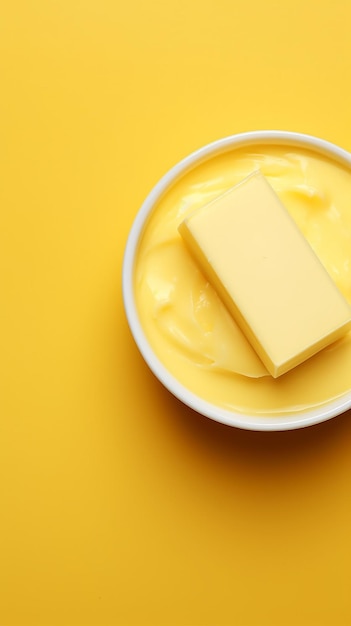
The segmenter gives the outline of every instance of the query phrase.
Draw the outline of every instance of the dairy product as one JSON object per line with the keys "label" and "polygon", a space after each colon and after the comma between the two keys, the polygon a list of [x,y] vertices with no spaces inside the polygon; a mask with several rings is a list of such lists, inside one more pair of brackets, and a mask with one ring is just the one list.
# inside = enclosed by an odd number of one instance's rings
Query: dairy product
{"label": "dairy product", "polygon": [[351,328],[351,308],[271,187],[261,173],[257,171],[217,198],[194,212],[180,224],[179,231],[200,267],[273,377],[282,375],[343,335]]}
{"label": "dairy product", "polygon": [[232,150],[201,163],[183,176],[159,200],[145,226],[138,248],[135,266],[134,289],[139,318],[149,342],[161,362],[186,387],[214,405],[247,413],[267,414],[296,412],[323,404],[351,390],[351,346],[350,333],[283,376],[273,379],[187,251],[178,230],[179,224],[192,212],[225,192],[255,170],[260,169],[294,219],[346,299],[351,303],[351,171],[317,153],[289,146],[257,145]]}

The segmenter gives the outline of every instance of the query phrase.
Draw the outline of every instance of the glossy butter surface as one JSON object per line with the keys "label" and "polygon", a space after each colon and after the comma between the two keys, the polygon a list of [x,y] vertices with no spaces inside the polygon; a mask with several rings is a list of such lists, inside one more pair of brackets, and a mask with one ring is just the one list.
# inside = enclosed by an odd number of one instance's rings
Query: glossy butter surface
{"label": "glossy butter surface", "polygon": [[210,285],[204,278],[185,248],[177,229],[187,215],[239,182],[254,170],[260,169],[295,220],[346,299],[351,303],[351,173],[342,166],[318,154],[301,149],[281,146],[257,146],[233,151],[210,159],[183,176],[163,197],[155,208],[147,224],[139,247],[135,272],[135,294],[141,322],[149,340],[158,357],[180,382],[206,400],[219,406],[244,412],[269,413],[285,413],[317,406],[345,393],[351,388],[351,347],[350,334],[277,380],[272,379]]}

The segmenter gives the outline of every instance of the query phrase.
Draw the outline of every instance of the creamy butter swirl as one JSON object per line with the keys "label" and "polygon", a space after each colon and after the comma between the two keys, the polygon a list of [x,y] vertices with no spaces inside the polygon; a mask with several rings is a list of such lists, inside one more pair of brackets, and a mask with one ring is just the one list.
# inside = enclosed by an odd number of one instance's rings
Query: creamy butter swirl
{"label": "creamy butter swirl", "polygon": [[[254,170],[260,169],[278,194],[345,297],[351,302],[351,173],[340,165],[320,155],[299,149],[269,146],[258,146],[249,150],[235,150],[203,163],[180,179],[164,196],[155,208],[144,231],[138,252],[135,276],[135,288],[138,307],[143,326],[151,344],[161,360],[185,385],[209,401],[243,410],[260,412],[287,411],[322,403],[333,397],[346,392],[351,386],[351,336],[349,335],[279,380],[273,381],[212,287],[205,279],[186,249],[177,230],[179,224],[190,212],[211,200],[237,183]],[[303,370],[308,380],[327,370],[328,364],[335,369],[338,362],[339,382],[335,379],[335,371],[328,379],[327,389],[321,391],[314,381],[311,391],[306,394],[305,383],[297,382]],[[350,373],[346,377],[344,370],[346,360],[350,367]],[[256,401],[249,396],[256,391]]]}

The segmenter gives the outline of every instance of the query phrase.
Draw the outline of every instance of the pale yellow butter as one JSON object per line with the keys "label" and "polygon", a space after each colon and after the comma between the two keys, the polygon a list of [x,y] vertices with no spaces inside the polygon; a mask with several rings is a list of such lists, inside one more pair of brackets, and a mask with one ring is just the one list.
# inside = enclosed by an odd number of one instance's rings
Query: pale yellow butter
{"label": "pale yellow butter", "polygon": [[346,333],[351,327],[351,308],[263,175],[259,172],[255,172],[233,188],[186,218],[179,227],[179,232],[204,273],[219,295],[272,376],[278,377],[301,363]]}

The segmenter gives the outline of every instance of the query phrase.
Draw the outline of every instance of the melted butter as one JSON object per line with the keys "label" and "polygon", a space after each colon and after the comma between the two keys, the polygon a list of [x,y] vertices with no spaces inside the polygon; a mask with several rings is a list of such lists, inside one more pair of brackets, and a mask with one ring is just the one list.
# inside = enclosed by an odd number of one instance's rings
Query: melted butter
{"label": "melted butter", "polygon": [[176,229],[185,216],[239,182],[254,170],[260,169],[278,194],[345,297],[351,302],[351,172],[335,162],[315,153],[289,147],[257,146],[255,148],[235,150],[208,160],[180,178],[161,199],[150,216],[142,236],[137,255],[135,274],[135,293],[140,319],[149,341],[160,360],[183,385],[206,400],[221,407],[252,413],[286,413],[318,406],[351,390],[351,333],[282,377],[272,379],[211,286],[204,278],[186,249]]}

